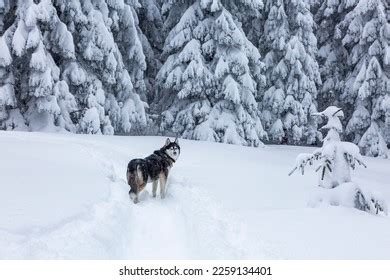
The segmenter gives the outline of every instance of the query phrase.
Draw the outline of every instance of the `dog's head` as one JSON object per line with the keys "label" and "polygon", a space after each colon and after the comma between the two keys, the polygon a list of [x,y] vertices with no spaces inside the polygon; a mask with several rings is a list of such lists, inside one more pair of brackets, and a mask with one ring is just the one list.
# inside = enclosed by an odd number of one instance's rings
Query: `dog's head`
{"label": "dog's head", "polygon": [[168,137],[166,141],[166,142],[162,149],[168,156],[176,161],[178,158],[180,154],[180,148],[178,138],[177,138],[172,142]]}

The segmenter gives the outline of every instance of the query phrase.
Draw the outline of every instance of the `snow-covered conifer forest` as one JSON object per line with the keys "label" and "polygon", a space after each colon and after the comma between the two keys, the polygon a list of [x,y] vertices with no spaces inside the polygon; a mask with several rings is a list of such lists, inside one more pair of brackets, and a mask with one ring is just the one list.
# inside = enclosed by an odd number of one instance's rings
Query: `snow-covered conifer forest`
{"label": "snow-covered conifer forest", "polygon": [[56,131],[65,130],[76,133],[136,135],[172,135],[195,140],[204,140],[258,147],[264,143],[310,145],[320,145],[323,135],[319,120],[312,115],[331,105],[339,106],[344,112],[343,124],[346,128],[342,136],[344,140],[354,142],[364,155],[387,157],[390,144],[390,3],[385,0],[121,0],[0,0],[0,130]]}

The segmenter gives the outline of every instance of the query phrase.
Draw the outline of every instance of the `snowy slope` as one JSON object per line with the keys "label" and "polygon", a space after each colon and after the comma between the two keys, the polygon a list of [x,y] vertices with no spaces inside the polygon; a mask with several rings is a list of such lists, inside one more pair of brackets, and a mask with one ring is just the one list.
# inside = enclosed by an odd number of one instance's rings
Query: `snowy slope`
{"label": "snowy slope", "polygon": [[[308,201],[321,191],[316,185],[316,173],[308,172],[307,176],[287,176],[298,152],[310,152],[311,148],[283,146],[268,146],[264,148],[252,148],[212,143],[181,140],[182,154],[172,171],[168,184],[168,195],[165,200],[155,199],[151,197],[151,185],[141,196],[141,202],[136,205],[130,204],[125,177],[127,162],[134,157],[145,157],[164,143],[164,137],[145,137],[93,136],[66,134],[0,132],[1,157],[0,162],[0,259],[50,259],[54,258],[77,259],[121,259],[125,258],[150,259],[230,259],[234,258],[309,259],[367,259],[390,258],[390,218],[374,216],[354,209],[330,206],[315,208],[308,207]],[[390,205],[390,160],[365,158],[368,169],[359,169],[352,174],[356,182],[381,193]]]}

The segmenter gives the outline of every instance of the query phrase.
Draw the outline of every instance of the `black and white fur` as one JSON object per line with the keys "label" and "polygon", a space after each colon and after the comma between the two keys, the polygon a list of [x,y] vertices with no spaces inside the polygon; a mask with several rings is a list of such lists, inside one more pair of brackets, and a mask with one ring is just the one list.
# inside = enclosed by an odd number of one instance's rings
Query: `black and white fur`
{"label": "black and white fur", "polygon": [[160,184],[160,194],[161,198],[165,198],[166,190],[166,185],[169,172],[171,168],[178,158],[180,154],[180,147],[177,137],[173,143],[168,137],[165,144],[161,149],[157,150],[151,155],[143,159],[133,159],[128,163],[127,172],[127,180],[130,187],[129,196],[136,204],[139,201],[138,196],[140,192],[144,189],[147,183],[152,182],[153,186],[153,197],[156,197],[156,193],[159,180]]}

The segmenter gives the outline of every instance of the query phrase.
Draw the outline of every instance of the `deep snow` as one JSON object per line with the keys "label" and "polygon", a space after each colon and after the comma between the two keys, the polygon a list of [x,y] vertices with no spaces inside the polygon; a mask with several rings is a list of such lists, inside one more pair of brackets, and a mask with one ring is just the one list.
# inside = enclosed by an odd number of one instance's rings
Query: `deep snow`
{"label": "deep snow", "polygon": [[[181,140],[182,154],[173,169],[168,182],[168,194],[165,200],[152,198],[150,184],[140,197],[141,202],[135,205],[130,202],[125,177],[127,162],[133,157],[144,157],[162,145],[165,139],[161,137],[130,137],[16,132],[0,132],[1,157],[0,162],[0,259],[50,259],[54,258],[77,259],[161,259],[264,259],[373,259],[390,259],[390,218],[376,216],[350,208],[322,205],[311,207],[311,200],[324,190],[317,187],[316,172],[307,170],[306,176],[287,176],[295,161],[295,157],[302,152],[311,152],[314,148],[285,146],[267,146],[263,148],[253,148],[213,143]],[[368,169],[358,168],[352,174],[352,179],[360,185],[381,193],[390,206],[390,160],[364,157]]]}

